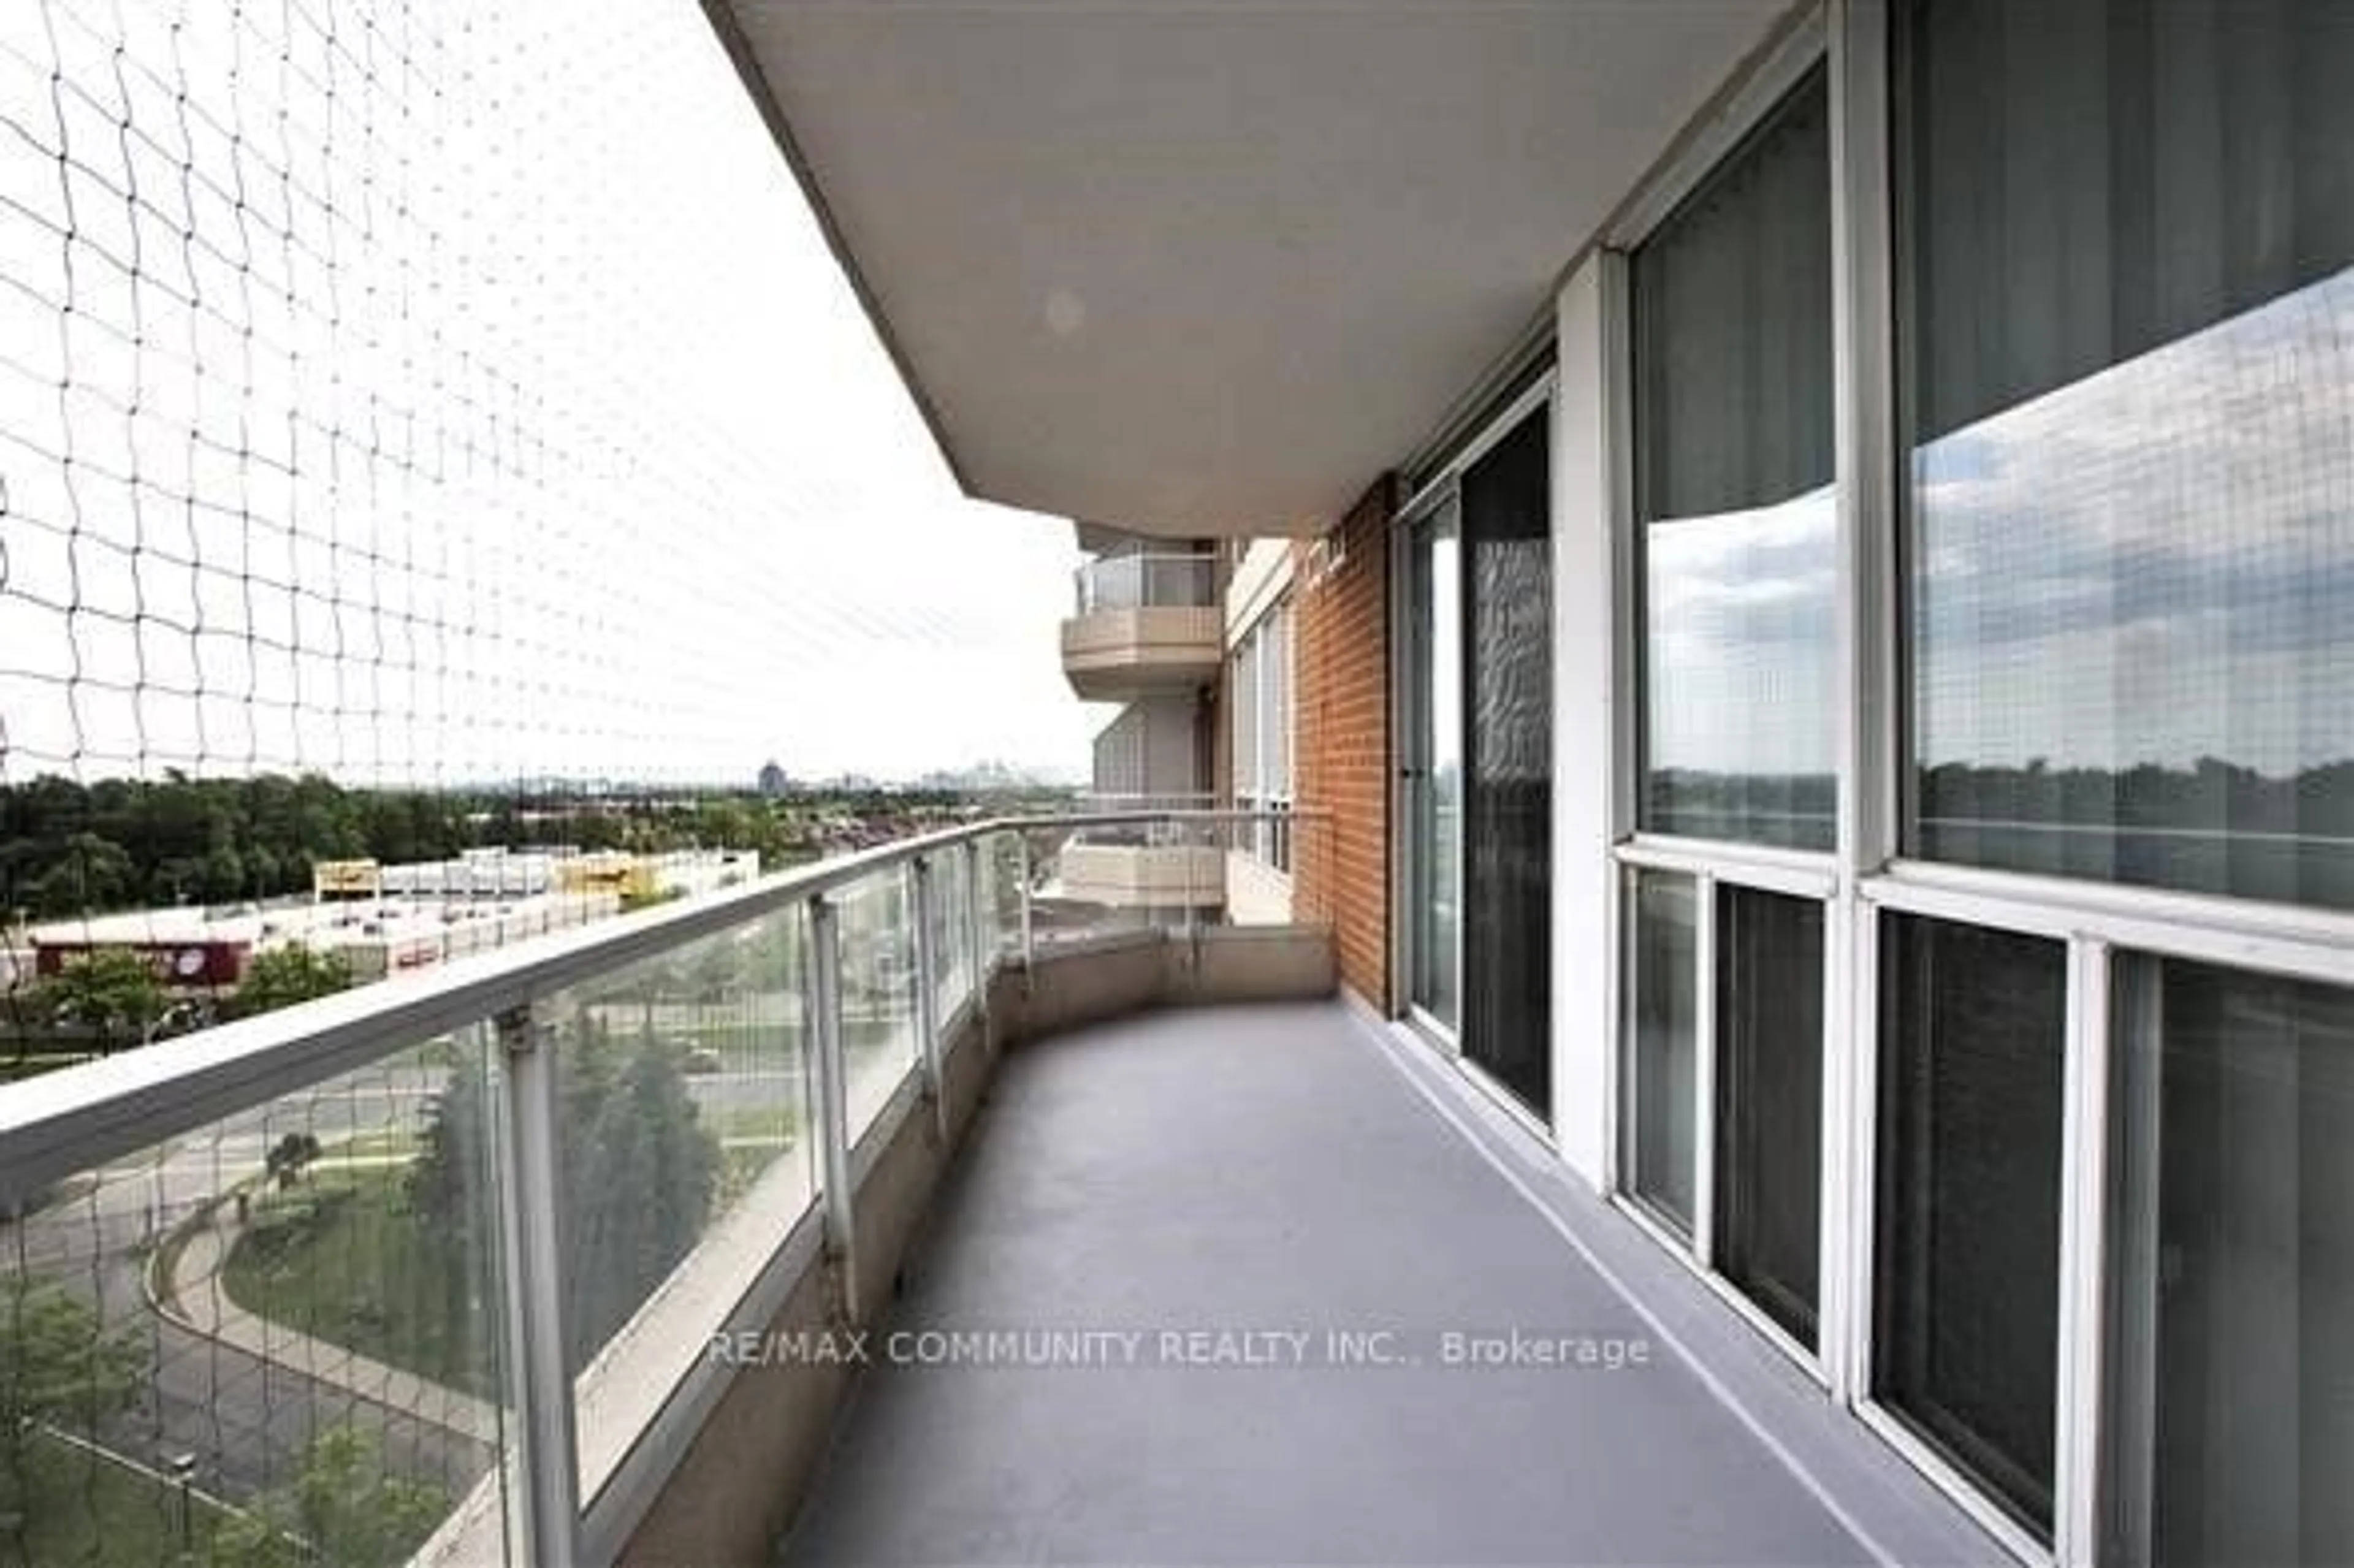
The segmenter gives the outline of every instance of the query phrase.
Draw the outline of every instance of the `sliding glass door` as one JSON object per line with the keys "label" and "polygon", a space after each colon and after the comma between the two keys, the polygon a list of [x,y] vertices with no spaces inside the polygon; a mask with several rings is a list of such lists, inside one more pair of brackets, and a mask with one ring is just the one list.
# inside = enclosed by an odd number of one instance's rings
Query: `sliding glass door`
{"label": "sliding glass door", "polygon": [[1460,1028],[1459,993],[1462,794],[1459,523],[1458,503],[1449,496],[1413,534],[1410,546],[1406,775],[1409,831],[1410,1004],[1451,1041]]}
{"label": "sliding glass door", "polygon": [[1414,1018],[1538,1118],[1550,1117],[1550,842],[1552,739],[1550,463],[1547,405],[1542,399],[1487,431],[1438,486],[1433,505],[1406,524],[1402,760],[1405,782],[1407,1001]]}
{"label": "sliding glass door", "polygon": [[1549,1118],[1551,1095],[1550,922],[1553,698],[1549,433],[1545,405],[1539,404],[1463,471],[1460,494],[1464,546],[1465,882],[1462,981],[1463,1054],[1540,1118]]}

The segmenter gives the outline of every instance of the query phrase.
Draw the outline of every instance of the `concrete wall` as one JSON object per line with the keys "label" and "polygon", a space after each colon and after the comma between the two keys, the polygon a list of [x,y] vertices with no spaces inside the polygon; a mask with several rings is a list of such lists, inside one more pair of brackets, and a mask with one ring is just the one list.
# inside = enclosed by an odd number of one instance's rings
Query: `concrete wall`
{"label": "concrete wall", "polygon": [[1127,700],[1156,691],[1172,691],[1215,682],[1222,654],[1222,613],[1216,606],[1104,609],[1063,621],[1061,630],[1063,668],[1075,691],[1088,700]]}
{"label": "concrete wall", "polygon": [[[1291,875],[1239,851],[1229,851],[1225,861],[1225,918],[1237,927],[1288,924],[1292,916],[1293,891]],[[1295,857],[1310,834],[1305,824],[1294,828]]]}
{"label": "concrete wall", "polygon": [[1210,762],[1206,753],[1203,699],[1198,692],[1190,691],[1148,698],[1129,705],[1094,738],[1091,786],[1097,793],[1151,795],[1208,795],[1212,789]]}
{"label": "concrete wall", "polygon": [[1061,852],[1059,865],[1064,895],[1074,901],[1121,908],[1214,907],[1225,901],[1227,856],[1215,843],[1136,845],[1089,843],[1069,845]]}
{"label": "concrete wall", "polygon": [[1554,670],[1552,932],[1553,1122],[1562,1159],[1599,1191],[1606,1185],[1612,1125],[1617,971],[1612,960],[1617,880],[1610,855],[1615,831],[1613,757],[1618,689],[1613,633],[1613,477],[1606,386],[1609,360],[1600,258],[1589,258],[1565,283],[1558,302],[1559,374],[1554,402],[1553,595]]}

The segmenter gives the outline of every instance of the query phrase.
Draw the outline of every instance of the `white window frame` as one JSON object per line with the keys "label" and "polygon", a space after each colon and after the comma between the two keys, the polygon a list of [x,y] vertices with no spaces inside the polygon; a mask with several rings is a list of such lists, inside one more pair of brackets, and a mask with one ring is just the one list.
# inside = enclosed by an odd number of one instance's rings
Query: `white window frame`
{"label": "white window frame", "polygon": [[[1418,652],[1398,629],[1411,624],[1412,566],[1416,535],[1451,505],[1456,511],[1458,541],[1461,536],[1461,482],[1465,473],[1533,417],[1544,419],[1552,463],[1553,415],[1562,374],[1550,335],[1535,347],[1518,345],[1500,385],[1521,384],[1466,426],[1464,435],[1394,512],[1390,524],[1390,675],[1393,705],[1389,743],[1393,910],[1391,952],[1395,976],[1410,977],[1416,959],[1413,917],[1407,911],[1416,879],[1412,789],[1405,779],[1413,754],[1409,727],[1423,721],[1416,707],[1413,662]],[[1558,1153],[1560,1130],[1464,1054],[1461,1033],[1409,1000],[1405,1008],[1415,1038],[1431,1046],[1447,1064],[1530,1138]],[[1460,1022],[1468,905],[1469,847],[1458,844],[1453,893],[1456,914],[1451,954]],[[1456,754],[1464,772],[1461,811],[1469,812],[1470,717],[1467,705],[1458,700]],[[1395,989],[1410,999],[1411,981],[1401,978]]]}
{"label": "white window frame", "polygon": [[[1909,860],[1899,850],[1904,697],[1897,658],[1904,601],[1897,567],[1903,457],[1897,448],[1889,0],[1820,0],[1756,58],[1602,238],[1603,365],[1580,368],[1599,376],[1610,476],[1615,661],[1621,671],[1638,667],[1630,440],[1632,403],[1626,258],[1820,58],[1830,62],[1837,520],[1838,828],[1833,853],[1819,854],[1651,835],[1636,830],[1635,702],[1615,705],[1611,810],[1619,894],[1609,917],[1611,1015],[1624,1031],[1629,1008],[1623,889],[1636,869],[1691,875],[1698,893],[1699,1182],[1691,1246],[1651,1219],[1624,1191],[1623,1037],[1602,1054],[1602,1084],[1610,1107],[1602,1174],[1616,1202],[2015,1555],[2029,1564],[2095,1562],[2104,1531],[2100,1499],[2105,1453],[2109,1164],[2113,1115],[2111,995],[2119,959],[2143,954],[2354,988],[2354,913]],[[1874,1397],[1872,1387],[1882,917],[1923,915],[2065,943],[2070,984],[2064,1028],[2059,1321],[2052,1540],[2039,1541]],[[1717,885],[1744,886],[1823,899],[1826,915],[1823,1242],[1816,1355],[1809,1358],[1711,1267],[1714,1138],[1712,953]]]}

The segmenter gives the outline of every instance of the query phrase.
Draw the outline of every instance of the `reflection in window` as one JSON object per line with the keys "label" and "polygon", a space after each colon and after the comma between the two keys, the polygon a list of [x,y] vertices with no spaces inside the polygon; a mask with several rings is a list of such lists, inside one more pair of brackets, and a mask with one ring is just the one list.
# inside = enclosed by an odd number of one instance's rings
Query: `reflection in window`
{"label": "reflection in window", "polygon": [[2342,5],[2039,0],[2031,6],[1943,2],[1902,11],[1902,213],[1914,448],[1908,540],[1914,789],[1905,823],[1910,853],[1967,863],[2334,906],[2354,906],[2354,185],[2346,174],[2354,129],[2354,11]]}
{"label": "reflection in window", "polygon": [[1464,605],[1463,884],[1460,993],[1463,1053],[1542,1118],[1551,1111],[1551,919],[1552,683],[1549,418],[1541,406],[1463,473],[1460,490]]}
{"label": "reflection in window", "polygon": [[1829,111],[1826,80],[1819,69],[1636,251],[1632,263],[1644,639],[1640,823],[1647,831],[1825,850],[1833,844],[1835,551]]}
{"label": "reflection in window", "polygon": [[2342,1563],[2354,1561],[2354,992],[2173,960],[2137,958],[2120,966],[2116,1141],[2120,1199],[2114,1214],[2112,1535],[2102,1560],[2126,1563]]}
{"label": "reflection in window", "polygon": [[1461,872],[1461,599],[1457,516],[1452,503],[1415,536],[1413,634],[1416,766],[1420,785],[1414,797],[1413,1001],[1449,1030],[1460,1028],[1458,991],[1458,899]]}

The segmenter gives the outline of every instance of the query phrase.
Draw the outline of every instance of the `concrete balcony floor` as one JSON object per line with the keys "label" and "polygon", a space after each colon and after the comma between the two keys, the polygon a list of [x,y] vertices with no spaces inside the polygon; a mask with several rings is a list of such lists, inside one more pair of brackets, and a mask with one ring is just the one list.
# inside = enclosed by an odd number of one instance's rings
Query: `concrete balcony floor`
{"label": "concrete balcony floor", "polygon": [[[1071,1033],[1009,1054],[929,1224],[781,1560],[793,1563],[1160,1562],[1724,1563],[1994,1563],[2002,1552],[1748,1328],[1685,1267],[1582,1188],[1448,1065],[1341,1004],[1329,1002],[1172,1011]],[[936,1329],[1141,1331],[1133,1363],[1108,1339],[1097,1366],[940,1367],[891,1361],[884,1335]],[[1485,1369],[1444,1364],[1443,1334],[1527,1335],[1646,1345],[1641,1365]],[[1159,1336],[1198,1330],[1305,1333],[1309,1341],[1246,1340],[1274,1365],[1201,1365]],[[1336,1365],[1326,1330],[1390,1330],[1389,1349],[1416,1365]]]}

